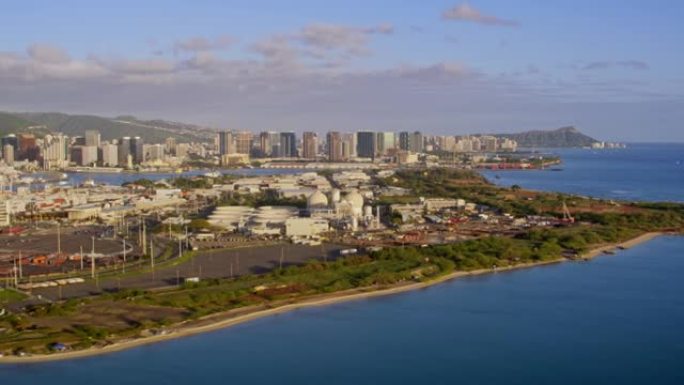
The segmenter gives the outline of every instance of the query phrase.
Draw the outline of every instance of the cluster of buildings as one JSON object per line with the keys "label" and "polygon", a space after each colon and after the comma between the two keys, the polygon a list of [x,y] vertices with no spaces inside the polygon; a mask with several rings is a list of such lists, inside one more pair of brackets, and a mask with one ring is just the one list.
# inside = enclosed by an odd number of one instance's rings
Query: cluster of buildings
{"label": "cluster of buildings", "polygon": [[300,138],[293,132],[263,132],[256,134],[249,131],[223,131],[216,134],[215,147],[223,164],[233,164],[246,163],[250,158],[299,158],[309,160],[326,160],[330,162],[345,162],[355,160],[383,160],[401,163],[410,163],[411,155],[435,151],[462,152],[505,152],[517,150],[517,143],[510,139],[491,136],[468,136],[464,137],[424,135],[420,131],[410,132],[389,132],[361,131],[350,133],[331,131],[320,137],[316,132],[304,132]]}
{"label": "cluster of buildings", "polygon": [[186,203],[185,197],[181,195],[181,190],[172,188],[157,189],[154,194],[149,194],[143,191],[136,191],[125,187],[106,185],[85,187],[59,186],[31,192],[26,186],[17,187],[16,191],[0,191],[0,226],[8,226],[12,224],[12,219],[21,216],[29,216],[35,218],[42,218],[47,220],[60,218],[68,220],[72,223],[98,221],[106,223],[115,223],[125,216],[135,215],[139,213],[166,209],[173,210],[177,207]]}
{"label": "cluster of buildings", "polygon": [[41,138],[31,133],[10,134],[0,139],[0,144],[2,151],[2,158],[5,164],[11,166],[32,165],[46,170],[57,169],[63,169],[71,166],[125,168],[130,169],[140,166],[179,166],[190,153],[196,152],[205,156],[204,146],[199,144],[179,143],[172,137],[167,138],[164,143],[147,144],[140,136],[124,137],[109,141],[103,141],[98,130],[86,130],[84,136],[76,136],[70,137],[61,133],[53,134],[48,134]]}
{"label": "cluster of buildings", "polygon": [[124,137],[105,141],[98,130],[85,130],[83,136],[68,136],[62,133],[48,134],[41,138],[32,133],[11,134],[0,138],[0,148],[5,165],[48,170],[76,167],[101,167],[126,169],[180,167],[191,153],[213,164],[230,165],[246,165],[253,158],[261,159],[323,161],[330,163],[363,162],[408,164],[418,162],[418,155],[435,151],[471,153],[490,153],[516,151],[517,143],[509,139],[486,136],[468,136],[464,137],[424,135],[420,132],[389,132],[361,131],[350,133],[331,131],[320,137],[316,132],[304,132],[300,137],[294,132],[263,132],[256,134],[249,131],[222,131],[217,133],[214,143],[180,143],[173,137],[169,137],[162,143],[146,143],[141,136]]}
{"label": "cluster of buildings", "polygon": [[228,231],[236,231],[258,236],[286,236],[293,239],[314,238],[332,229],[346,229],[355,231],[361,227],[368,228],[380,228],[379,212],[368,203],[374,196],[369,175],[359,171],[344,171],[332,175],[332,179],[341,189],[333,188],[329,180],[322,176],[312,172],[295,175],[282,175],[242,178],[225,185],[215,186],[215,190],[225,193],[248,194],[273,193],[283,198],[306,198],[306,207],[272,206],[264,206],[256,208],[245,206],[218,206],[208,219],[212,225]]}

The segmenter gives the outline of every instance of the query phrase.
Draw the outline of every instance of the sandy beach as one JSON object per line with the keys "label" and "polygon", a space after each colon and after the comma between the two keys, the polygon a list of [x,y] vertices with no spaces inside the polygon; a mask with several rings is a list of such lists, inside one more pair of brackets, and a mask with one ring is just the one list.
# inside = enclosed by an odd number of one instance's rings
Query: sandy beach
{"label": "sandy beach", "polygon": [[[555,260],[532,263],[526,263],[513,266],[494,269],[482,269],[465,272],[461,271],[442,276],[431,281],[398,285],[389,287],[370,287],[316,296],[295,300],[269,304],[270,308],[260,306],[253,309],[238,309],[208,316],[185,325],[177,325],[168,329],[166,334],[121,341],[106,346],[46,355],[37,355],[22,357],[9,356],[0,358],[0,364],[35,363],[82,358],[116,352],[140,346],[198,334],[218,330],[257,319],[287,312],[298,309],[317,306],[324,306],[344,302],[396,294],[425,288],[462,277],[480,275],[521,269],[569,261],[563,257]],[[654,232],[644,234],[624,242],[605,245],[595,248],[580,256],[584,259],[591,259],[610,251],[622,248],[627,249],[665,234]]]}

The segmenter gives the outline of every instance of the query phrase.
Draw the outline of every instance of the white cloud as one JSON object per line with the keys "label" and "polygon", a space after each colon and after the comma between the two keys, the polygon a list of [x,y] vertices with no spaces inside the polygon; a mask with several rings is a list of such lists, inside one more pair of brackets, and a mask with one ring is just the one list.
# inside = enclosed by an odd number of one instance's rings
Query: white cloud
{"label": "white cloud", "polygon": [[457,21],[465,21],[488,25],[511,26],[516,26],[520,24],[513,20],[500,18],[495,16],[483,14],[478,10],[474,8],[467,3],[463,3],[443,12],[442,18],[446,20]]}
{"label": "white cloud", "polygon": [[236,40],[232,37],[227,35],[223,35],[212,39],[200,36],[188,38],[183,40],[176,41],[173,46],[173,51],[177,54],[183,52],[194,52],[192,53],[226,49],[231,46]]}
{"label": "white cloud", "polygon": [[35,60],[39,62],[46,63],[66,63],[70,61],[70,57],[66,51],[59,47],[47,44],[33,44],[27,48],[27,52],[30,57]]}

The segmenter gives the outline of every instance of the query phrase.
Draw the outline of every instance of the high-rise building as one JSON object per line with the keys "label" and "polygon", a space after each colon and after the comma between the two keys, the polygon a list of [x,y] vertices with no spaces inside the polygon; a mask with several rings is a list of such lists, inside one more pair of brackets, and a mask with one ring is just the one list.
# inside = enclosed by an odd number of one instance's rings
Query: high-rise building
{"label": "high-rise building", "polygon": [[395,137],[396,137],[394,132],[380,132],[376,134],[376,156],[387,156],[388,152],[396,148]]}
{"label": "high-rise building", "polygon": [[235,144],[235,152],[241,154],[250,154],[251,149],[253,140],[252,133],[248,131],[237,132],[234,136]]}
{"label": "high-rise building", "polygon": [[102,165],[106,167],[115,167],[120,164],[118,157],[118,148],[116,144],[106,143],[101,146],[101,153]]}
{"label": "high-rise building", "polygon": [[131,137],[124,137],[119,140],[118,145],[118,165],[122,167],[127,167],[128,163],[128,158],[131,153]]}
{"label": "high-rise building", "polygon": [[0,145],[1,143],[3,150],[6,144],[7,146],[8,144],[12,146],[15,154],[17,153],[18,149],[18,139],[16,135],[14,134],[10,134],[0,139]]}
{"label": "high-rise building", "polygon": [[421,132],[417,131],[412,133],[403,131],[399,135],[399,146],[400,150],[415,152],[422,152],[424,147],[423,142],[423,136]]}
{"label": "high-rise building", "polygon": [[302,153],[302,157],[308,159],[315,159],[317,154],[317,137],[316,133],[312,132],[303,132]]}
{"label": "high-rise building", "polygon": [[54,135],[47,134],[44,138],[43,143],[43,165],[44,169],[49,170],[56,167],[59,168],[67,165],[68,145],[68,138],[61,133]]}
{"label": "high-rise building", "polygon": [[231,154],[235,153],[235,145],[232,131],[226,130],[227,131],[222,131],[218,133],[218,146],[219,146],[218,150],[220,155]]}
{"label": "high-rise building", "polygon": [[362,131],[357,133],[357,156],[361,158],[374,158],[376,154],[376,135],[374,132],[366,131]]}
{"label": "high-rise building", "polygon": [[423,151],[424,147],[422,132],[416,131],[410,135],[409,148],[410,151],[418,153]]}
{"label": "high-rise building", "polygon": [[178,143],[176,147],[176,157],[180,158],[184,158],[187,157],[189,150],[189,144],[187,143]]}
{"label": "high-rise building", "polygon": [[259,137],[259,148],[260,156],[266,157],[271,156],[271,152],[272,148],[270,139],[271,137],[269,132],[260,132]]}
{"label": "high-rise building", "polygon": [[101,143],[100,144],[101,140],[100,132],[96,130],[86,130],[85,133],[85,145],[88,146],[92,146],[99,147]]}
{"label": "high-rise building", "polygon": [[176,148],[177,142],[176,143],[176,138],[172,137],[169,137],[165,139],[165,147],[166,153],[173,155],[175,155]]}
{"label": "high-rise building", "polygon": [[136,164],[142,163],[144,160],[143,143],[143,139],[138,136],[131,138],[130,145],[130,153],[133,159],[133,162]]}
{"label": "high-rise building", "polygon": [[357,149],[357,137],[355,133],[351,133],[347,134],[342,134],[342,160],[347,161],[357,156],[356,147]]}
{"label": "high-rise building", "polygon": [[400,150],[409,151],[410,144],[410,133],[408,132],[403,131],[399,133],[399,148]]}
{"label": "high-rise building", "polygon": [[344,160],[342,156],[342,135],[338,132],[332,131],[327,133],[326,137],[326,141],[328,160],[332,162],[338,162]]}
{"label": "high-rise building", "polygon": [[297,156],[296,136],[294,132],[280,132],[280,150],[279,157],[290,158],[298,157]]}
{"label": "high-rise building", "polygon": [[15,159],[15,150],[13,145],[9,143],[3,145],[3,159],[5,163],[9,166],[13,166]]}
{"label": "high-rise building", "polygon": [[165,151],[165,145],[159,144],[143,144],[144,162],[150,162],[164,159]]}
{"label": "high-rise building", "polygon": [[492,136],[481,136],[480,139],[482,145],[482,149],[487,152],[496,152],[498,148],[498,141],[496,137]]}
{"label": "high-rise building", "polygon": [[91,166],[97,163],[98,148],[94,146],[82,146],[73,146],[71,149],[71,161],[81,166]]}
{"label": "high-rise building", "polygon": [[40,149],[37,145],[36,139],[35,135],[31,134],[18,134],[18,152],[16,155],[16,159],[23,160],[33,161],[37,160],[40,154]]}

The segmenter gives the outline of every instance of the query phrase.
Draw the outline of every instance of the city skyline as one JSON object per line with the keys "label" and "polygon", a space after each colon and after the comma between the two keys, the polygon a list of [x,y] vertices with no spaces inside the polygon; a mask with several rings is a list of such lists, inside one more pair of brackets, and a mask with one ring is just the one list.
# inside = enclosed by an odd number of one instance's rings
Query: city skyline
{"label": "city skyline", "polygon": [[459,135],[478,132],[499,133],[573,125],[601,140],[642,141],[683,141],[684,98],[678,88],[684,81],[679,70],[684,59],[679,47],[681,32],[677,17],[684,5],[670,1],[654,6],[634,1],[605,1],[598,6],[588,1],[540,4],[493,1],[435,1],[397,6],[389,1],[332,3],[300,2],[298,7],[265,0],[251,7],[244,2],[165,3],[163,15],[157,3],[95,5],[80,1],[56,4],[34,1],[5,4],[5,19],[0,27],[0,83],[7,92],[0,98],[0,111],[56,111],[114,116],[128,113],[145,118],[164,118],[220,128],[229,127],[286,131],[421,131],[428,134]]}

